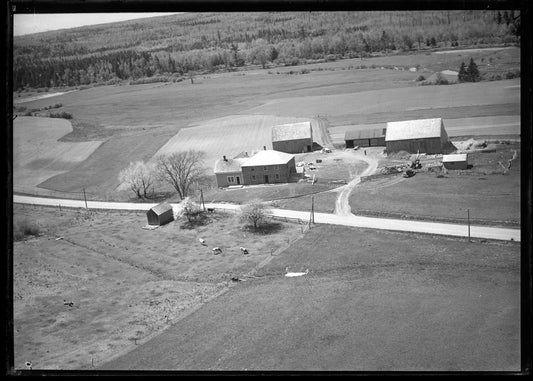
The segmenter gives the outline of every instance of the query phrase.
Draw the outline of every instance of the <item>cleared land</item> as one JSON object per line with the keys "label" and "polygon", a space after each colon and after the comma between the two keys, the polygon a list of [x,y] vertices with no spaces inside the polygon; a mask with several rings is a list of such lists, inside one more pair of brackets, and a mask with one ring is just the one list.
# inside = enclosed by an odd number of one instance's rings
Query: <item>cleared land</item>
{"label": "cleared land", "polygon": [[[177,323],[156,338],[122,357],[103,365],[100,369],[247,370],[436,371],[517,371],[520,367],[520,246],[515,243],[469,243],[465,240],[325,226],[317,226],[255,274],[258,278],[249,279]],[[286,267],[291,271],[309,271],[308,275],[297,278],[283,277]]]}
{"label": "cleared land", "polygon": [[[74,131],[64,138],[70,141],[106,140],[86,161],[66,172],[40,183],[39,190],[78,191],[85,187],[87,192],[95,197],[122,200],[129,198],[128,194],[116,192],[118,172],[134,160],[150,160],[174,135],[193,140],[198,138],[189,129],[180,136],[180,129],[195,127],[203,139],[217,121],[230,125],[229,116],[234,115],[238,125],[246,118],[254,114],[259,118],[303,118],[316,120],[321,132],[332,126],[383,122],[392,119],[440,116],[446,118],[501,115],[519,115],[519,79],[445,86],[416,86],[416,79],[420,74],[427,75],[434,71],[457,70],[461,62],[470,59],[464,53],[437,55],[432,53],[345,60],[333,62],[197,76],[193,85],[189,82],[134,85],[101,86],[23,103],[29,109],[45,107],[59,102],[64,106],[58,110],[72,113],[76,121]],[[481,70],[513,70],[519,67],[519,48],[507,48],[496,51],[491,50],[472,53]],[[247,138],[256,145],[265,139],[254,135],[256,119]],[[328,144],[328,136],[322,135],[319,139]],[[418,66],[418,73],[405,69]],[[179,147],[185,144],[176,142]]]}
{"label": "cleared land", "polygon": [[[15,225],[26,218],[38,227],[42,235],[14,243],[14,308],[15,368],[24,370],[24,363],[29,360],[35,369],[89,369],[124,351],[129,351],[230,287],[232,277],[241,277],[265,264],[302,234],[299,224],[271,223],[269,233],[250,233],[236,221],[237,216],[215,213],[209,215],[207,224],[191,229],[187,228],[182,219],[155,230],[143,230],[147,222],[145,213],[119,212],[93,212],[15,205],[14,215]],[[222,249],[221,255],[213,255],[211,248],[217,246]],[[239,249],[242,245],[249,250],[249,255],[242,255]],[[201,246],[199,238],[205,239],[208,246]],[[64,305],[64,300],[73,302],[73,306]]]}
{"label": "cleared land", "polygon": [[101,141],[73,142],[59,142],[58,139],[72,131],[71,123],[64,119],[53,118],[19,117],[14,120],[13,135],[13,179],[15,191],[27,191],[50,177],[67,172],[86,160],[102,143]]}

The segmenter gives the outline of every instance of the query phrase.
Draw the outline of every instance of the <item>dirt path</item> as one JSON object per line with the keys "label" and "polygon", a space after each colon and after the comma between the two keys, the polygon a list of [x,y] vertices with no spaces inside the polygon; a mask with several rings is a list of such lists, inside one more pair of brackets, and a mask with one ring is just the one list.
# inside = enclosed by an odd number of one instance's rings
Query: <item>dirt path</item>
{"label": "dirt path", "polygon": [[354,178],[347,184],[343,186],[338,195],[335,205],[334,214],[336,215],[347,216],[351,215],[351,208],[349,204],[349,197],[353,190],[361,181],[361,176],[367,176],[375,172],[378,166],[378,160],[370,155],[365,155],[365,150],[356,151],[357,159],[364,161],[368,164],[368,167],[361,173]]}

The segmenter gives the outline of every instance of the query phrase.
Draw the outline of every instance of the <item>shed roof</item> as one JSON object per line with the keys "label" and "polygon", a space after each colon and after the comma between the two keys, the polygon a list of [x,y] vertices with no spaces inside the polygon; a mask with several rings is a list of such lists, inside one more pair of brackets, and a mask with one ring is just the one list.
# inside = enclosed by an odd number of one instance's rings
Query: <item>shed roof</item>
{"label": "shed roof", "polygon": [[241,164],[250,158],[244,157],[241,158],[227,159],[220,159],[215,162],[214,172],[215,174],[220,173],[241,172]]}
{"label": "shed roof", "polygon": [[449,155],[443,155],[442,160],[444,162],[462,162],[467,161],[467,154],[451,154]]}
{"label": "shed roof", "polygon": [[372,128],[374,129],[354,130],[349,130],[345,132],[345,140],[370,139],[375,138],[381,138],[385,136],[385,129],[383,128]]}
{"label": "shed roof", "polygon": [[241,164],[242,167],[260,166],[271,165],[279,165],[288,163],[292,159],[294,158],[294,155],[288,154],[283,152],[272,150],[263,150],[258,152],[258,153],[251,157]]}
{"label": "shed roof", "polygon": [[166,203],[161,203],[155,206],[150,209],[158,215],[160,215],[168,211],[168,210],[172,210],[172,206],[170,204]]}
{"label": "shed roof", "polygon": [[272,128],[272,142],[300,139],[312,138],[312,134],[311,123],[308,121],[304,122],[294,123],[274,126]]}
{"label": "shed roof", "polygon": [[414,139],[441,137],[442,118],[434,118],[432,119],[426,119],[392,122],[387,123],[385,140],[390,141]]}

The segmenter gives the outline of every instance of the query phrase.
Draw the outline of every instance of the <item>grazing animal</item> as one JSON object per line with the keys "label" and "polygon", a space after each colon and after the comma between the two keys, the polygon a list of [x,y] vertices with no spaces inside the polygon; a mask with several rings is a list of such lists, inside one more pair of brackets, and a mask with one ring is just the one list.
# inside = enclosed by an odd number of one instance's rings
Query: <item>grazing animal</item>
{"label": "grazing animal", "polygon": [[212,250],[214,253],[216,255],[223,252],[222,251],[219,247],[218,247],[213,248]]}
{"label": "grazing animal", "polygon": [[242,254],[248,254],[248,250],[246,248],[242,247],[240,247],[240,250]]}
{"label": "grazing animal", "polygon": [[32,366],[31,362],[26,362],[25,365],[27,369],[32,370]]}
{"label": "grazing animal", "polygon": [[70,307],[73,307],[74,303],[72,301],[68,301],[68,303],[65,299],[64,301],[64,305],[66,305]]}
{"label": "grazing animal", "polygon": [[204,239],[200,238],[199,239],[200,243],[205,246],[207,246],[207,244],[206,244]]}

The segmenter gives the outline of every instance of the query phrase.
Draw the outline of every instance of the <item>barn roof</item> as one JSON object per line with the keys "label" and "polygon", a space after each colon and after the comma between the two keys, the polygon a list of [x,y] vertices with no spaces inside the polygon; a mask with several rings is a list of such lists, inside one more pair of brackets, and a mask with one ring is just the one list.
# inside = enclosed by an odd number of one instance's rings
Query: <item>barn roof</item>
{"label": "barn roof", "polygon": [[220,173],[240,172],[241,170],[241,164],[249,158],[246,157],[243,157],[239,158],[229,159],[223,160],[225,159],[220,159],[215,162],[214,172],[215,174]]}
{"label": "barn roof", "polygon": [[373,129],[355,130],[349,130],[345,132],[345,140],[370,139],[375,138],[381,138],[385,136],[385,129],[383,128],[371,128]]}
{"label": "barn roof", "polygon": [[425,119],[394,122],[387,122],[385,141],[390,141],[414,139],[441,137],[441,132],[442,118],[434,118],[432,119]]}
{"label": "barn roof", "polygon": [[170,204],[166,203],[161,203],[155,206],[150,209],[158,215],[160,215],[168,211],[168,210],[172,210],[172,206]]}
{"label": "barn roof", "polygon": [[273,150],[262,150],[242,163],[242,167],[260,166],[271,165],[279,165],[288,163],[292,159],[294,158],[294,155],[289,154]]}
{"label": "barn roof", "polygon": [[307,121],[305,122],[293,123],[274,126],[272,128],[272,142],[300,139],[312,138],[311,122]]}
{"label": "barn roof", "polygon": [[467,154],[451,154],[449,155],[443,155],[442,160],[444,162],[462,162],[467,161]]}

